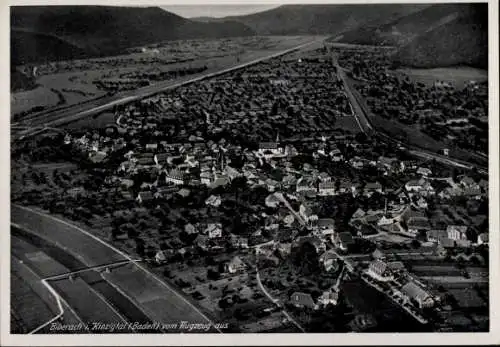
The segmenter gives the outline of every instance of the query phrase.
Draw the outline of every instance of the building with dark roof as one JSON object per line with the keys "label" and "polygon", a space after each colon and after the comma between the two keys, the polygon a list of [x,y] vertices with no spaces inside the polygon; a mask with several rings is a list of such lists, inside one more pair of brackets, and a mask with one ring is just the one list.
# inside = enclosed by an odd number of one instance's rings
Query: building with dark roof
{"label": "building with dark roof", "polygon": [[304,307],[314,309],[316,308],[316,305],[311,295],[307,293],[299,292],[294,292],[290,297],[290,302],[297,307],[301,307],[302,308]]}
{"label": "building with dark roof", "polygon": [[166,175],[165,179],[167,183],[172,183],[177,185],[181,185],[185,184],[185,180],[186,178],[184,173],[178,170],[170,170]]}
{"label": "building with dark roof", "polygon": [[434,307],[434,301],[431,295],[415,283],[411,281],[406,284],[401,288],[401,292],[418,305],[418,307],[423,308]]}
{"label": "building with dark roof", "polygon": [[371,262],[369,266],[368,271],[367,273],[374,278],[380,281],[389,281],[393,279],[393,276],[388,265],[385,261],[381,260],[376,260],[372,262]]}

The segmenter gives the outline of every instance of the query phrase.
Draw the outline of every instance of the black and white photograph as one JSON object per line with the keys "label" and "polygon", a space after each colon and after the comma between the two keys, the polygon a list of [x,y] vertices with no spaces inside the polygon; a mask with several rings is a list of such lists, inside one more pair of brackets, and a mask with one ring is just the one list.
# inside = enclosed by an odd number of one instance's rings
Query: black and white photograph
{"label": "black and white photograph", "polygon": [[491,29],[492,9],[498,26],[498,5],[486,2],[409,2],[251,3],[144,4],[139,3],[58,4],[48,1],[8,6],[10,47],[3,56],[10,68],[9,115],[5,115],[10,161],[4,164],[10,188],[2,246],[8,301],[2,328],[12,341],[35,335],[40,344],[46,336],[140,336],[146,344],[147,334],[192,335],[203,343],[205,337],[230,335],[245,342],[245,334],[296,336],[327,334],[358,337],[372,333],[431,333],[437,337],[457,333],[495,333],[493,302],[498,303],[492,284],[499,263],[498,188],[498,115],[498,83],[498,59],[490,44],[499,37]]}

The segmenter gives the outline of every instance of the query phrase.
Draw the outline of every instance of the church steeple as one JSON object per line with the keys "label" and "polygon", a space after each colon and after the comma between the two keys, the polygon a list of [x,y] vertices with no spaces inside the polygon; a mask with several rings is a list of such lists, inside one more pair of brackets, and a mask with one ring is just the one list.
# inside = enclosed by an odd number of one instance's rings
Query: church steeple
{"label": "church steeple", "polygon": [[221,172],[224,171],[224,170],[226,166],[226,160],[224,151],[220,148],[219,149],[217,156],[217,169],[221,171]]}
{"label": "church steeple", "polygon": [[278,130],[275,142],[278,144],[280,143],[280,139],[279,132]]}

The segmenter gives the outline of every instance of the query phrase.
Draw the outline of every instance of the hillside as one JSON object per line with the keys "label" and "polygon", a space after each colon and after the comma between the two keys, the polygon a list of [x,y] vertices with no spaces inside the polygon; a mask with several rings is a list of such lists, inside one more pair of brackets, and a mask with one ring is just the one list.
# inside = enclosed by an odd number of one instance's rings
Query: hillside
{"label": "hillside", "polygon": [[432,30],[428,31],[417,37],[412,41],[401,48],[394,58],[395,61],[406,66],[419,67],[430,67],[464,65],[486,69],[488,69],[488,23],[487,4],[476,4],[468,9],[465,13],[460,13],[458,17]]}
{"label": "hillside", "polygon": [[[356,28],[367,23],[385,23],[389,21],[425,8],[429,6],[425,4],[410,5],[404,4],[364,4],[362,5],[284,5],[270,10],[249,15],[223,18],[223,20],[232,20],[240,22],[251,28],[259,35],[289,35],[312,34],[336,34],[351,29]],[[208,17],[197,18],[201,21],[209,21]],[[212,19],[212,22],[217,22],[222,19]]]}
{"label": "hillside", "polygon": [[440,21],[454,14],[467,8],[467,4],[455,4],[450,3],[444,4],[433,5],[421,10],[385,23],[370,23],[362,27],[347,31],[342,33],[341,38],[337,42],[375,45],[401,45],[419,35],[430,29]]}
{"label": "hillside", "polygon": [[58,59],[68,59],[76,57],[89,56],[111,55],[120,53],[126,48],[162,41],[169,40],[201,38],[213,38],[233,36],[246,36],[255,34],[251,29],[240,23],[229,21],[217,23],[203,23],[189,20],[156,7],[140,8],[134,7],[86,6],[13,6],[11,10],[11,43],[12,47],[11,56],[11,61],[14,65]]}
{"label": "hillside", "polygon": [[487,4],[447,3],[449,4],[437,4],[381,25],[377,23],[370,23],[365,26],[351,30],[347,30],[337,37],[337,42],[373,45],[401,46],[400,50],[394,57],[395,61],[408,66],[423,67],[431,67],[457,65],[463,64],[483,68],[487,67]]}
{"label": "hillside", "polygon": [[30,76],[28,76],[24,73],[14,68],[12,68],[10,72],[11,76],[11,88],[10,88],[12,92],[30,90],[36,87],[36,82],[34,78]]}

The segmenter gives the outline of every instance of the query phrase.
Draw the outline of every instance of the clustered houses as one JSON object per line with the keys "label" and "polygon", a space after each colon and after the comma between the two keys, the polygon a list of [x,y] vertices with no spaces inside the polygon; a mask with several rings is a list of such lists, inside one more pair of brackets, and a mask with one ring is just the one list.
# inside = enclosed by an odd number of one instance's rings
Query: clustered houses
{"label": "clustered houses", "polygon": [[[349,117],[350,107],[335,76],[324,73],[324,62],[280,64],[280,60],[250,67],[237,76],[227,76],[181,88],[177,92],[152,97],[117,110],[119,121],[107,137],[94,133],[64,139],[93,158],[99,153],[103,161],[112,160],[110,176],[118,182],[116,189],[120,194],[130,194],[134,209],[161,214],[161,207],[168,205],[157,221],[169,220],[168,233],[179,226],[184,240],[161,245],[152,238],[146,246],[155,249],[152,258],[163,264],[179,254],[209,254],[210,257],[231,252],[224,265],[225,275],[238,275],[247,271],[256,254],[260,268],[273,267],[292,255],[292,246],[300,237],[307,238],[321,256],[318,260],[326,272],[334,272],[338,267],[337,257],[359,251],[361,245],[378,243],[378,237],[426,240],[447,248],[464,247],[471,242],[484,245],[488,243],[487,230],[454,216],[444,219],[434,211],[439,204],[453,206],[455,197],[471,197],[468,201],[477,205],[486,199],[488,182],[467,176],[445,177],[429,162],[400,159],[395,149],[364,143],[351,134],[333,129],[329,119],[336,116]],[[431,300],[403,278],[406,272],[402,263],[387,261],[381,257],[368,266],[367,275],[375,281],[386,283],[402,280],[397,291],[420,307],[429,307]],[[339,292],[327,290],[317,298],[294,287],[289,300],[299,307],[320,308],[337,301]],[[346,268],[354,272],[357,264],[345,257]],[[188,212],[186,206],[198,206]],[[353,212],[345,205],[357,207]]]}
{"label": "clustered houses", "polygon": [[488,150],[487,138],[488,92],[487,82],[478,83],[473,81],[467,82],[463,85],[454,86],[445,82],[436,83],[427,86],[420,82],[414,82],[400,73],[391,72],[388,68],[392,64],[384,49],[374,50],[370,52],[353,49],[349,50],[341,49],[339,61],[341,66],[348,68],[352,73],[354,78],[366,83],[358,83],[356,87],[366,99],[367,104],[376,115],[389,120],[398,122],[435,140],[443,143],[443,152],[448,153],[449,147],[457,147],[486,154]]}
{"label": "clustered houses", "polygon": [[401,303],[405,305],[410,304],[420,309],[433,307],[436,303],[435,298],[418,283],[413,278],[407,271],[403,263],[399,261],[388,262],[382,257],[371,262],[368,268],[363,275],[368,281],[376,286],[384,284],[386,291]]}

